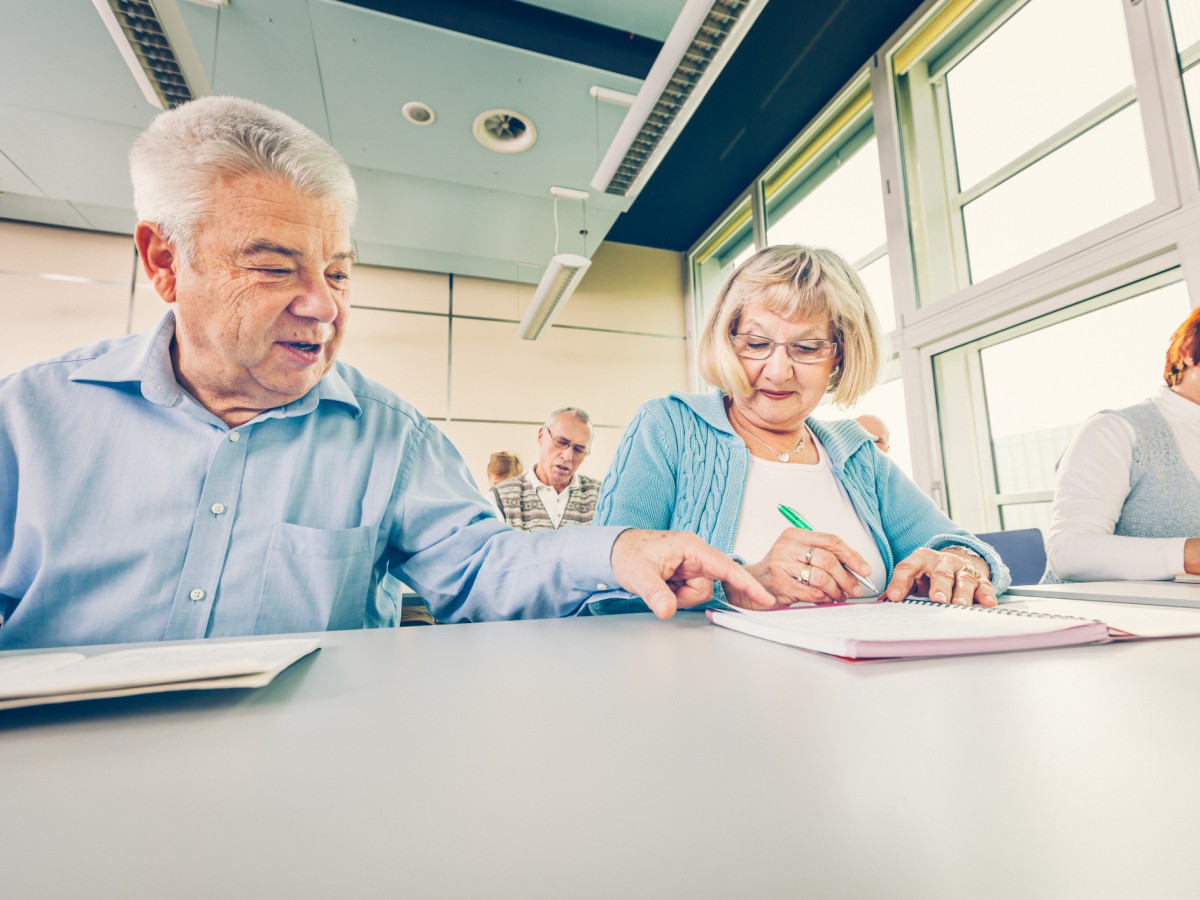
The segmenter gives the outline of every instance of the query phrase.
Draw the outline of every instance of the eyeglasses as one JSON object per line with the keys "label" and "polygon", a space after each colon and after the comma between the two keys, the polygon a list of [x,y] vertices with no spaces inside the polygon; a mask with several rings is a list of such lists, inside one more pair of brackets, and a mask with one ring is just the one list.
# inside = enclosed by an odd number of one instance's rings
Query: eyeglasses
{"label": "eyeglasses", "polygon": [[813,364],[834,357],[837,352],[838,342],[820,339],[808,339],[785,342],[778,342],[762,336],[738,333],[731,335],[731,342],[737,356],[748,359],[759,360],[768,359],[779,344],[785,346],[788,357],[794,362],[804,364]]}
{"label": "eyeglasses", "polygon": [[546,433],[550,435],[553,444],[560,450],[565,450],[570,447],[576,456],[587,456],[590,452],[590,448],[580,444],[575,444],[563,437],[555,437],[549,428],[545,428]]}

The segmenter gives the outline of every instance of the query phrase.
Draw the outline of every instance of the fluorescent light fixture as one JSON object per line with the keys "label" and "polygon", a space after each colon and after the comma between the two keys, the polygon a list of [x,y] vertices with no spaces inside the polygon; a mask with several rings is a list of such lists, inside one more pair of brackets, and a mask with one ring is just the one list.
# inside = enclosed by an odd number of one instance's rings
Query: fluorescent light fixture
{"label": "fluorescent light fixture", "polygon": [[518,326],[517,332],[518,338],[535,341],[551,323],[575,289],[592,262],[585,257],[573,254],[556,254],[551,259],[538,285],[530,304]]}
{"label": "fluorescent light fixture", "polygon": [[94,5],[139,88],[148,102],[161,109],[172,108],[194,98],[211,94],[211,89],[207,76],[183,19],[176,0],[92,0]]}
{"label": "fluorescent light fixture", "polygon": [[768,0],[687,0],[671,31],[591,182],[593,189],[620,196],[633,197],[639,192],[686,124]]}

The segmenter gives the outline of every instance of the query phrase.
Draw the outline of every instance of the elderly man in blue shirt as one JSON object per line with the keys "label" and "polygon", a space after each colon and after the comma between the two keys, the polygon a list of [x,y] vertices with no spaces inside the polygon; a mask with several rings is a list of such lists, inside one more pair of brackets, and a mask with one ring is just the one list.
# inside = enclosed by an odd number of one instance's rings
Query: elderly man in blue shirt
{"label": "elderly man in blue shirt", "polygon": [[100,342],[36,365],[0,381],[0,648],[214,637],[394,625],[399,615],[395,577],[417,588],[440,620],[452,622],[573,614],[594,598],[621,588],[644,597],[661,617],[709,598],[713,579],[732,580],[749,592],[759,587],[742,569],[691,534],[583,527],[534,535],[508,528],[478,491],[451,443],[409,404],[335,358],[347,324],[353,253],[349,232],[358,199],[349,168],[326,142],[293,119],[259,104],[233,98],[204,98],[159,115],[133,145],[130,164],[138,222],[134,235],[143,267],[169,310],[153,332]]}

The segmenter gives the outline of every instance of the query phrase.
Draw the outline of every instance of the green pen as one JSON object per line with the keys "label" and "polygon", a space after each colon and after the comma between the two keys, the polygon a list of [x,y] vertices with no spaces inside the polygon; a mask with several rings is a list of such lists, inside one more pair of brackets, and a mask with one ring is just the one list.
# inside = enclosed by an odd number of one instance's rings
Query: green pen
{"label": "green pen", "polygon": [[[809,531],[813,530],[811,526],[798,514],[785,504],[779,504],[778,510],[789,523],[794,527]],[[850,573],[859,583],[873,594],[879,595],[879,591],[870,580],[848,568],[847,569]]]}

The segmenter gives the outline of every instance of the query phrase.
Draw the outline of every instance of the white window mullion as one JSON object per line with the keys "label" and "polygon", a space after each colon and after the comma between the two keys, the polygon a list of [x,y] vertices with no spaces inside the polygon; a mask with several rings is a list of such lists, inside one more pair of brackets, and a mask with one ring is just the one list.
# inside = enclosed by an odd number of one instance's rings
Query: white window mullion
{"label": "white window mullion", "polygon": [[1151,176],[1156,199],[1178,206],[1182,197],[1194,198],[1200,195],[1200,185],[1182,81],[1175,50],[1166,0],[1125,0],[1124,8],[1136,88],[1140,102]]}

